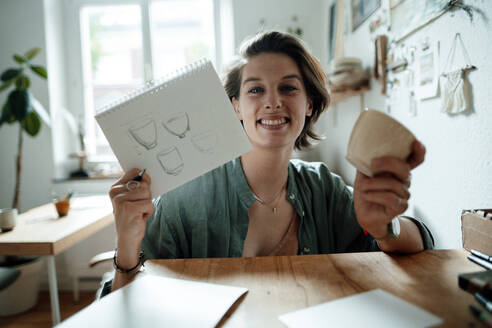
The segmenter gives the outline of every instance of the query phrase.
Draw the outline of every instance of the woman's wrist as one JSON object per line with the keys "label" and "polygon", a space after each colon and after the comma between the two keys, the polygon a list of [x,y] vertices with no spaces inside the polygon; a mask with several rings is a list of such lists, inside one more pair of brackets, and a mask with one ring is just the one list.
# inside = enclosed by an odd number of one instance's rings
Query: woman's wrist
{"label": "woman's wrist", "polygon": [[115,259],[118,264],[121,268],[129,269],[134,267],[139,261],[141,243],[138,243],[138,245],[130,245],[130,243],[118,241],[116,250],[115,251]]}
{"label": "woman's wrist", "polygon": [[144,265],[145,257],[143,251],[140,251],[136,262],[134,265],[124,265],[128,263],[121,264],[121,263],[118,259],[118,251],[116,248],[115,253],[113,259],[113,266],[116,271],[120,273],[128,274],[132,274],[136,272],[140,269],[140,267]]}

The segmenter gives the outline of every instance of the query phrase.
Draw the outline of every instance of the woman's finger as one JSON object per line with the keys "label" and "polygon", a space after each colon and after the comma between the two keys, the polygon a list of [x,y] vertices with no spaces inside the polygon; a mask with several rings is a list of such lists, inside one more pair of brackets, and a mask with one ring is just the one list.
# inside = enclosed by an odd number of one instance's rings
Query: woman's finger
{"label": "woman's finger", "polygon": [[145,190],[149,191],[149,198],[150,196],[150,185],[146,182],[145,181],[139,182],[136,181],[130,185],[129,184],[133,180],[131,180],[126,183],[122,184],[116,184],[111,187],[109,191],[110,198],[112,198],[119,194],[124,193],[131,193],[136,190],[139,191]]}
{"label": "woman's finger", "polygon": [[138,215],[142,215],[145,219],[149,217],[153,214],[154,210],[154,207],[152,201],[148,199],[143,199],[145,200],[141,200],[129,202],[126,203],[126,210],[132,213],[134,213]]}
{"label": "woman's finger", "polygon": [[[127,182],[136,178],[141,171],[141,169],[135,168],[134,168],[130,170],[126,172],[125,172],[123,176],[113,184],[113,186],[119,184],[124,184]],[[150,177],[148,177],[148,174],[144,174],[142,180],[144,180],[147,178],[145,177],[146,175],[148,179],[147,183],[150,183]]]}
{"label": "woman's finger", "polygon": [[361,193],[362,198],[369,202],[375,203],[385,207],[387,213],[395,216],[399,214],[404,212],[408,207],[408,203],[406,199],[402,198],[391,192],[379,191],[372,191],[368,192]]}
{"label": "woman's finger", "polygon": [[399,197],[405,199],[409,199],[410,195],[407,187],[400,181],[390,176],[385,176],[381,177],[367,178],[360,180],[359,187],[362,192],[377,191],[389,191],[395,193]]}
{"label": "woman's finger", "polygon": [[110,191],[111,196],[113,193],[112,199],[117,200],[117,202],[130,201],[134,201],[146,199],[151,199],[151,195],[149,187],[147,183],[142,182],[138,188],[130,190],[127,189],[126,185],[119,185],[112,187]]}
{"label": "woman's finger", "polygon": [[375,172],[375,176],[384,173],[389,173],[395,176],[399,180],[403,182],[408,179],[409,174],[411,169],[410,165],[408,163],[396,158],[392,157],[383,157],[379,158],[371,160],[371,167]]}
{"label": "woman's finger", "polygon": [[409,164],[411,169],[412,169],[418,166],[424,161],[426,152],[425,146],[419,141],[417,140],[413,142],[412,148],[412,152],[408,159],[407,158],[407,163]]}

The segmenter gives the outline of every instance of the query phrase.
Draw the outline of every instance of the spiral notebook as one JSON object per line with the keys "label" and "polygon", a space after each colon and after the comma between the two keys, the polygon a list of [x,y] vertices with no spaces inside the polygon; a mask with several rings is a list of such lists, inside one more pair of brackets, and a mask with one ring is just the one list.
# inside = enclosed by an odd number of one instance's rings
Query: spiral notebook
{"label": "spiral notebook", "polygon": [[251,150],[252,148],[240,122],[210,61],[202,60],[177,71],[150,86],[141,89],[103,108],[95,117],[124,171],[134,168],[145,168],[152,180],[151,187],[152,196],[156,197],[185,183]]}

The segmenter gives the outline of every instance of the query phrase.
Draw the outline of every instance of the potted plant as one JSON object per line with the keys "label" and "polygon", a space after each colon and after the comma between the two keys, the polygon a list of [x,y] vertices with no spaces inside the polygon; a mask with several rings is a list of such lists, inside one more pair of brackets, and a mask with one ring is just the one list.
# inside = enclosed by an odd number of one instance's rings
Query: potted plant
{"label": "potted plant", "polygon": [[[17,63],[17,67],[7,69],[0,76],[1,83],[0,92],[10,90],[1,109],[0,118],[0,128],[5,124],[19,124],[18,148],[16,163],[15,187],[12,208],[19,209],[20,201],[20,190],[22,171],[22,161],[23,139],[25,133],[32,137],[39,135],[43,121],[49,126],[49,117],[45,109],[29,90],[31,84],[29,74],[34,74],[46,80],[47,76],[46,69],[42,66],[33,64],[32,59],[40,52],[41,48],[33,48],[22,55],[14,54],[13,59]],[[35,305],[37,301],[39,282],[39,274],[42,264],[37,257],[6,256],[0,266],[19,269],[21,273],[11,285],[0,292],[0,315],[8,315],[23,312]]]}

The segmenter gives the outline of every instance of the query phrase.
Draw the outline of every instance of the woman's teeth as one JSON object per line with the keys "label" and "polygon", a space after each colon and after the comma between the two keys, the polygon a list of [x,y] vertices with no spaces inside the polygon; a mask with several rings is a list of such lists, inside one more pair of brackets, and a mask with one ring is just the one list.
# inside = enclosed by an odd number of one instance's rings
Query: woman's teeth
{"label": "woman's teeth", "polygon": [[268,125],[278,125],[282,124],[286,122],[286,119],[284,118],[280,119],[272,120],[265,119],[261,119],[260,122],[261,124]]}

